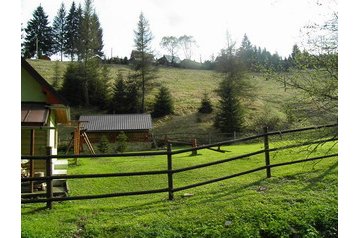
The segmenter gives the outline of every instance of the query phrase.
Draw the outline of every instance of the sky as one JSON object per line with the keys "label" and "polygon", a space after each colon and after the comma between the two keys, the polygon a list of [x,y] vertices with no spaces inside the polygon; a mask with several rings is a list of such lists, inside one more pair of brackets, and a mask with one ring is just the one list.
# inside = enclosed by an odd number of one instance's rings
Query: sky
{"label": "sky", "polygon": [[[149,22],[154,38],[151,47],[157,57],[167,53],[161,48],[159,44],[163,36],[174,36],[178,37],[185,34],[193,36],[197,43],[197,47],[193,48],[193,59],[200,61],[208,60],[217,55],[225,46],[227,31],[239,47],[245,32],[253,45],[268,49],[272,53],[276,52],[283,57],[287,57],[292,51],[293,44],[298,44],[302,41],[300,29],[309,23],[318,22],[327,17],[332,10],[336,10],[330,5],[319,6],[316,0],[193,0],[132,0],[128,1],[118,0],[93,0],[94,7],[103,29],[104,51],[106,57],[116,56],[120,57],[129,56],[131,51],[134,47],[133,32],[136,28],[141,10]],[[51,23],[62,2],[68,11],[73,0],[21,0],[21,22],[24,28],[32,17],[33,11],[41,4]],[[76,5],[84,5],[84,0],[75,0]],[[179,58],[183,56],[179,50]]]}

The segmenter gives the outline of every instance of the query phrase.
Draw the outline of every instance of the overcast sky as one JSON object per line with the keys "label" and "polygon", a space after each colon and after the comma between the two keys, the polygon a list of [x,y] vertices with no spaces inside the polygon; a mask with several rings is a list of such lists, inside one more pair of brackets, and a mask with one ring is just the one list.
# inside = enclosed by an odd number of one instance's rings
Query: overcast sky
{"label": "overcast sky", "polygon": [[[217,56],[220,50],[225,47],[226,30],[230,32],[233,40],[240,44],[243,36],[246,32],[252,44],[265,48],[272,53],[276,52],[284,58],[290,54],[295,43],[300,43],[300,29],[306,24],[319,21],[323,18],[328,16],[334,6],[318,6],[315,0],[221,0],[217,1],[211,0],[129,0],[125,1],[117,0],[94,0],[93,3],[103,29],[104,52],[107,57],[114,56],[122,57],[129,56],[133,46],[133,31],[136,27],[141,10],[149,22],[151,30],[155,38],[152,43],[152,48],[157,56],[166,52],[159,47],[159,42],[163,36],[169,36],[192,35],[197,42],[198,47],[194,49],[194,59],[199,60],[201,55],[202,60],[210,59],[211,54]],[[73,0],[21,0],[21,19],[24,29],[32,16],[33,11],[41,4],[51,23],[63,1],[68,12]],[[84,0],[75,0],[76,5],[84,5]]]}

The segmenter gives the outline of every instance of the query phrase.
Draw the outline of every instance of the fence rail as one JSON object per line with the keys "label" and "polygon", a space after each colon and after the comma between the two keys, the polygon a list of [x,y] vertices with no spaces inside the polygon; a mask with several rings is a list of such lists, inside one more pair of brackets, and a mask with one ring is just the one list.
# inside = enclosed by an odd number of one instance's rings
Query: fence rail
{"label": "fence rail", "polygon": [[[28,199],[22,199],[21,203],[25,204],[30,203],[46,203],[47,208],[52,208],[52,202],[74,200],[95,199],[115,197],[161,193],[167,192],[169,201],[174,199],[174,193],[180,191],[217,182],[263,170],[266,170],[266,177],[271,178],[271,168],[290,165],[305,162],[335,157],[339,155],[337,153],[321,156],[280,163],[271,164],[270,159],[270,152],[278,151],[305,146],[316,144],[321,144],[338,140],[336,133],[330,138],[310,141],[272,148],[269,147],[269,136],[306,131],[317,130],[324,128],[330,128],[337,127],[337,124],[331,124],[318,126],[302,128],[291,130],[269,132],[264,128],[263,133],[254,136],[225,141],[211,144],[198,146],[194,148],[172,150],[171,144],[167,144],[167,151],[146,152],[114,154],[105,154],[59,155],[30,156],[26,155],[21,156],[21,159],[36,160],[46,160],[46,176],[42,177],[31,177],[21,178],[21,182],[46,182],[47,186],[46,191],[46,198]],[[114,173],[96,174],[60,175],[51,175],[52,158],[94,158],[121,157],[156,156],[158,155],[166,155],[167,159],[167,169],[150,171]],[[98,178],[120,177],[139,176],[163,175],[167,174],[167,187],[158,189],[129,192],[111,193],[95,195],[89,195],[62,197],[54,197],[52,187],[53,180],[60,179],[75,179]],[[260,154],[265,154],[265,165],[242,172],[213,179],[180,187],[174,187],[173,175],[178,173],[230,162]],[[213,149],[211,148],[259,139],[263,137],[263,145],[264,149],[220,160],[177,169],[173,169],[172,156],[178,154],[196,151],[204,149]]]}

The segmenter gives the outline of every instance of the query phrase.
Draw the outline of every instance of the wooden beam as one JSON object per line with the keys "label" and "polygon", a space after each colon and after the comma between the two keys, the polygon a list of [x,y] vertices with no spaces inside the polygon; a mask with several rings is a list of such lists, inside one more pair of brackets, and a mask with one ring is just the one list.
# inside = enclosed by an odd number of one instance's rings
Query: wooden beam
{"label": "wooden beam", "polygon": [[[30,138],[30,155],[33,156],[35,155],[35,129],[31,129]],[[29,167],[30,173],[30,177],[34,177],[34,162],[31,158],[30,160],[30,169]],[[30,193],[33,193],[33,186],[34,182],[32,180],[30,183]]]}

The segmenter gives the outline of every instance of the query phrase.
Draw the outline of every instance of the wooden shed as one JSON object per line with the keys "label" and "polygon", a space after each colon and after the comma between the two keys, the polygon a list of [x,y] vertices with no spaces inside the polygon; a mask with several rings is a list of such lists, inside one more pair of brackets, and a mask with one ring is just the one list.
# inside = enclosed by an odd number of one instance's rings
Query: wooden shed
{"label": "wooden shed", "polygon": [[128,142],[151,142],[150,130],[152,129],[152,120],[150,114],[107,114],[103,115],[82,115],[79,119],[89,139],[93,143],[98,143],[102,136],[106,136],[111,143],[115,142],[117,137],[120,132],[124,132],[128,138]]}
{"label": "wooden shed", "polygon": [[[58,125],[62,124],[66,124],[70,122],[70,108],[67,102],[26,60],[22,58],[21,61],[21,155],[44,155],[49,154],[56,155],[58,143]],[[21,176],[26,177],[43,176],[46,172],[45,160],[22,160]],[[67,160],[63,160],[52,159],[52,174],[67,174]],[[31,192],[35,189],[31,186],[28,192]]]}

